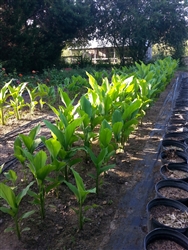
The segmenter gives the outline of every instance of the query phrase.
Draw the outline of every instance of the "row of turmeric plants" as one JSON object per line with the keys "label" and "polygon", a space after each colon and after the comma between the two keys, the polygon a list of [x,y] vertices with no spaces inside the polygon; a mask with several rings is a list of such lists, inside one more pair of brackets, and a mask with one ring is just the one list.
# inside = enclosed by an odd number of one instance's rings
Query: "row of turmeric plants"
{"label": "row of turmeric plants", "polygon": [[[21,164],[23,169],[26,186],[18,195],[17,190],[8,185],[4,182],[0,182],[0,210],[5,213],[9,214],[13,219],[16,227],[7,229],[7,231],[13,230],[17,232],[18,239],[21,239],[21,232],[30,229],[26,227],[21,230],[21,221],[34,213],[35,210],[28,211],[20,216],[21,204],[22,199],[28,194],[33,200],[33,204],[38,205],[42,220],[45,218],[45,197],[51,190],[55,190],[55,194],[58,195],[60,185],[67,187],[73,192],[78,203],[78,208],[74,210],[78,216],[78,221],[79,229],[82,229],[85,221],[83,210],[84,202],[89,194],[93,194],[98,195],[100,191],[100,180],[105,173],[116,166],[111,160],[115,155],[118,150],[123,150],[124,146],[130,135],[135,129],[149,107],[165,88],[172,78],[178,63],[178,62],[170,58],[158,61],[154,64],[136,64],[134,68],[123,68],[120,70],[114,70],[111,80],[106,77],[102,79],[102,83],[99,85],[96,79],[91,74],[87,73],[89,86],[86,93],[85,92],[76,103],[76,96],[72,100],[62,87],[58,87],[58,92],[61,102],[58,108],[48,104],[57,118],[54,124],[47,120],[43,121],[51,135],[49,138],[42,136],[38,136],[40,129],[40,124],[32,129],[28,135],[22,134],[18,135],[14,142],[14,154]],[[82,164],[81,159],[77,157],[76,153],[81,150],[85,152],[85,160],[88,159],[92,162],[92,174],[89,175],[95,182],[95,186],[85,189],[84,180],[75,168],[75,164]],[[12,169],[5,173],[5,178],[14,183],[17,177],[16,173]],[[28,172],[33,176],[32,181],[28,183]],[[98,147],[97,152],[93,146],[93,141],[97,142]],[[74,181],[69,179],[70,175],[74,176]],[[42,149],[38,146],[42,144]],[[35,189],[31,188],[35,185]],[[6,205],[2,202],[5,201]]]}

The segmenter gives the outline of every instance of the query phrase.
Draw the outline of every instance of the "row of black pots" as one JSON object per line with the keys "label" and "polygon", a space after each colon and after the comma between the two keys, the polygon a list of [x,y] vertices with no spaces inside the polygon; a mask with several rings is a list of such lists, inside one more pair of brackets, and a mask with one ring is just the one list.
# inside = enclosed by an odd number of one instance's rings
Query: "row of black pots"
{"label": "row of black pots", "polygon": [[[188,175],[184,178],[178,179],[174,177],[176,176],[166,174],[169,172],[173,174],[173,170],[179,170],[188,173],[188,138],[188,133],[175,133],[167,134],[162,142],[161,160],[164,165],[161,166],[160,173],[164,180],[159,181],[155,186],[156,194],[158,198],[153,199],[147,204],[148,224],[148,228],[149,232],[146,236],[144,240],[144,250],[157,249],[175,249],[178,247],[182,247],[177,249],[188,249],[188,223],[184,227],[174,226],[177,224],[169,224],[169,225],[162,221],[160,222],[151,215],[152,208],[159,207],[159,205],[161,210],[165,207],[168,207],[179,210],[184,215],[188,217],[188,197],[180,198],[173,199],[165,197],[161,194],[160,189],[167,187],[172,187],[184,190],[188,193]],[[173,157],[176,153],[176,157],[180,158],[182,162],[174,163],[170,161],[166,154],[170,147],[174,148],[173,149]],[[182,138],[176,141],[176,137]],[[173,243],[174,248],[171,248]],[[165,248],[163,247],[165,243]]]}

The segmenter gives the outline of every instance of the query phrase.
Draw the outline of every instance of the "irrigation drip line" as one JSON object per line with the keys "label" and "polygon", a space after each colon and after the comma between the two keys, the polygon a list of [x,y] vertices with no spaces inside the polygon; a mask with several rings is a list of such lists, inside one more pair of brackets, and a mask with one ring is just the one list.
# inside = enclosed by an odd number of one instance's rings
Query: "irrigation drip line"
{"label": "irrigation drip line", "polygon": [[[9,132],[2,137],[0,137],[0,143],[2,143],[7,140],[7,141],[11,139],[12,138],[13,138],[22,133],[27,132],[27,128],[29,130],[33,127],[35,126],[32,126],[32,125],[37,123],[48,117],[49,116],[45,116],[41,118],[39,118],[28,123],[10,132]],[[41,127],[45,127],[45,124],[41,124]],[[56,121],[53,121],[55,120],[51,121],[53,123]]]}
{"label": "irrigation drip line", "polygon": [[[14,164],[18,162],[19,162],[17,158],[15,157],[13,158],[12,158],[1,165],[3,165],[3,168],[0,174],[1,175],[2,174],[10,167]],[[36,147],[36,151],[44,147],[45,146],[43,142],[42,142]],[[51,138],[49,137],[51,136],[47,137],[47,139]]]}
{"label": "irrigation drip line", "polygon": [[[45,117],[39,118],[28,123],[6,134],[2,137],[0,139],[0,144],[2,144],[5,142],[3,141],[8,141],[13,138],[14,138],[20,134],[25,132],[26,133],[31,130],[34,126],[32,126],[32,125],[37,123],[41,121],[46,118],[48,118],[48,120],[51,120],[51,123],[55,123],[55,119],[51,119],[55,117],[49,117],[49,115],[46,115]],[[18,159],[15,157],[11,158],[11,160],[9,156],[9,160],[8,160],[3,163],[1,163],[1,166],[3,166],[3,168],[0,175],[6,171],[8,169],[14,164],[18,162]],[[36,149],[37,150],[38,150],[44,147],[44,144],[41,142]],[[41,124],[41,128],[44,128],[45,126],[45,124]],[[49,137],[51,136],[46,136],[47,139],[51,138]]]}

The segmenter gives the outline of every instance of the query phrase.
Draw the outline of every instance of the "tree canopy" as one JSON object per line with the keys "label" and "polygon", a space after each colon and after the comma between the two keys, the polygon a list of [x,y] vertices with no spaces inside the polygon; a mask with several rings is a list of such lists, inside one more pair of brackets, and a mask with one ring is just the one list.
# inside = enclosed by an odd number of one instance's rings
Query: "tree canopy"
{"label": "tree canopy", "polygon": [[92,16],[93,14],[92,1],[88,0],[83,1],[81,0],[35,0],[30,1],[26,0],[8,0],[4,1],[0,0],[0,60],[7,69],[10,70],[16,69],[21,71],[32,70],[40,70],[58,63],[60,58],[62,49],[65,45],[67,41],[75,38],[84,37],[86,38],[93,28],[93,21]]}
{"label": "tree canopy", "polygon": [[144,60],[148,47],[155,43],[163,43],[172,47],[176,53],[174,56],[179,57],[182,51],[184,41],[187,39],[187,13],[186,9],[188,1],[169,0],[71,0],[0,0],[0,61],[7,70],[11,71],[14,69],[21,71],[41,70],[58,64],[62,50],[69,41],[84,41],[92,37],[109,42],[118,49],[122,65],[126,56],[132,57],[134,61]]}
{"label": "tree canopy", "polygon": [[104,38],[112,44],[118,49],[122,64],[124,64],[124,56],[131,56],[134,61],[144,60],[148,47],[155,43],[164,43],[175,48],[175,50],[182,48],[183,43],[187,38],[187,25],[186,18],[187,14],[185,8],[187,5],[187,1],[167,0],[101,0],[97,0],[96,3],[98,11],[97,13],[98,17],[98,22],[97,37]]}

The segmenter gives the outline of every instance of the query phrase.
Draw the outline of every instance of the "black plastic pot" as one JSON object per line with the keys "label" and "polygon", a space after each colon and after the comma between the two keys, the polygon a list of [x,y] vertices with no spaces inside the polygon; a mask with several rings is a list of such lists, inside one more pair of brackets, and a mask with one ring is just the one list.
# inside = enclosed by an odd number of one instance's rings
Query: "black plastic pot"
{"label": "black plastic pot", "polygon": [[186,236],[179,232],[175,230],[170,229],[166,229],[158,228],[148,233],[144,239],[144,250],[148,250],[148,245],[153,242],[159,240],[170,240],[176,242],[177,244],[185,249],[188,249],[188,238]]}
{"label": "black plastic pot", "polygon": [[173,133],[166,133],[163,138],[164,140],[167,139],[174,140],[178,141],[183,142],[188,138],[188,133],[184,132],[175,132]]}
{"label": "black plastic pot", "polygon": [[155,219],[151,216],[151,209],[154,207],[164,205],[162,206],[168,207],[172,207],[176,209],[178,209],[182,212],[188,211],[188,207],[181,203],[181,202],[169,199],[163,198],[158,198],[151,200],[147,205],[148,223],[148,230],[150,231],[156,228],[166,228],[176,230],[186,235],[188,231],[188,226],[183,228],[178,228],[167,226],[166,225],[161,223]]}
{"label": "black plastic pot", "polygon": [[[188,182],[188,166],[187,164],[183,164],[179,163],[180,164],[174,163],[171,163],[163,165],[160,169],[160,173],[163,178],[165,179],[176,180]],[[183,171],[187,173],[187,177],[183,178],[178,178],[168,177],[167,173],[169,172],[167,171],[175,171],[173,170],[178,170]]]}
{"label": "black plastic pot", "polygon": [[182,143],[184,142],[175,141],[177,140],[164,139],[162,142],[163,151],[164,150],[172,147],[177,150],[181,150],[185,152],[186,152],[187,147],[186,144]]}
{"label": "black plastic pot", "polygon": [[[187,207],[188,203],[188,183],[183,181],[173,180],[162,180],[158,182],[157,182],[155,186],[155,190],[157,194],[158,197],[172,199],[176,200],[186,205]],[[171,197],[166,197],[161,194],[160,189],[163,188],[167,188],[170,187],[181,189],[187,191],[187,197],[182,199],[180,195],[179,198],[175,199]]]}
{"label": "black plastic pot", "polygon": [[[185,152],[177,150],[165,150],[167,151],[162,151],[160,155],[161,157],[161,161],[163,164],[176,163],[182,163],[186,164],[188,161],[188,154]],[[170,157],[170,153],[171,154],[173,155],[171,159]],[[177,158],[176,162],[175,163],[175,158]]]}

